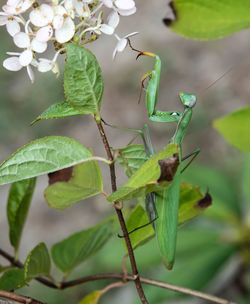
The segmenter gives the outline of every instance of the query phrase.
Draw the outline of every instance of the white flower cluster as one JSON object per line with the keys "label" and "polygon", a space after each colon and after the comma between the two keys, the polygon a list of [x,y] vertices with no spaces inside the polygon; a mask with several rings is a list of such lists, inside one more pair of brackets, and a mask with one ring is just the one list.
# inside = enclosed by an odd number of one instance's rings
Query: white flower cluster
{"label": "white flower cluster", "polygon": [[[109,35],[113,35],[119,40],[113,53],[113,59],[117,52],[123,51],[127,44],[127,38],[136,34],[137,32],[131,33],[122,38],[113,33],[120,22],[120,16],[128,16],[136,13],[136,8],[134,0],[49,0],[42,1],[28,0],[8,0],[0,12],[0,26],[6,26],[8,33],[12,36],[14,43],[22,51],[18,52],[7,52],[11,57],[4,60],[3,65],[7,70],[14,71],[18,71],[25,67],[32,82],[34,81],[34,75],[31,66],[35,67],[38,71],[43,72],[51,71],[58,75],[59,71],[56,61],[58,56],[64,49],[64,43],[68,42],[72,40],[80,45],[94,41],[103,33]],[[49,41],[53,41],[56,52],[52,60],[45,58],[37,58],[37,54],[43,54],[47,49]],[[110,11],[105,22],[103,18],[105,6]]]}

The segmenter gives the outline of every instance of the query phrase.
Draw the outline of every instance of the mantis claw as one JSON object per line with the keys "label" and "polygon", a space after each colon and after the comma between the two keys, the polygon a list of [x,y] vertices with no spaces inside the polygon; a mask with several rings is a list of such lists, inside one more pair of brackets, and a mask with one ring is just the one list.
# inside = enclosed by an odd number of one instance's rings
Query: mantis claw
{"label": "mantis claw", "polygon": [[143,52],[141,52],[137,55],[136,60],[141,56],[143,55]]}

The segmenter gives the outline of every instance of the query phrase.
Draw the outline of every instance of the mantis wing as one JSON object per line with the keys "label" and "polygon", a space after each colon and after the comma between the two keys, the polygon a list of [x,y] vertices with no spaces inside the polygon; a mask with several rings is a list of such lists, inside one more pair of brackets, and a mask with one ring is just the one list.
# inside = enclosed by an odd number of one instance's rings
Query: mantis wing
{"label": "mantis wing", "polygon": [[180,179],[181,171],[180,166],[176,173],[173,181],[171,185],[167,188],[165,190],[156,192],[156,207],[158,215],[158,218],[155,222],[155,226],[158,244],[162,256],[165,264],[168,269],[172,269],[173,267],[175,257],[176,243],[177,232],[178,220],[179,198],[180,194]]}

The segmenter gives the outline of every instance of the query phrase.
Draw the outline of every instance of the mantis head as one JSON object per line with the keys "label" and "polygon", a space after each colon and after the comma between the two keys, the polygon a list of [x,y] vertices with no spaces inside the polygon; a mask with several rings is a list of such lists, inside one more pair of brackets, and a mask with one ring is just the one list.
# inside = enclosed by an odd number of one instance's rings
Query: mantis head
{"label": "mantis head", "polygon": [[182,103],[185,107],[190,108],[194,107],[196,103],[197,99],[195,95],[193,94],[189,94],[181,92],[180,94],[179,92],[179,96]]}

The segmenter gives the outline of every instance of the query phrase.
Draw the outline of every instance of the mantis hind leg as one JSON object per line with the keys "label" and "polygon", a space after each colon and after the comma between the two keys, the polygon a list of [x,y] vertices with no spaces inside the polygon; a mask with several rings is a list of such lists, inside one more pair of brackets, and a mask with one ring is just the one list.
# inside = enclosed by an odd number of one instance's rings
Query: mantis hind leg
{"label": "mantis hind leg", "polygon": [[189,158],[190,156],[191,158],[191,159],[185,166],[181,171],[182,174],[189,166],[192,162],[198,155],[200,152],[200,148],[199,148],[195,149],[195,150],[184,157],[182,158],[182,162],[183,161]]}

